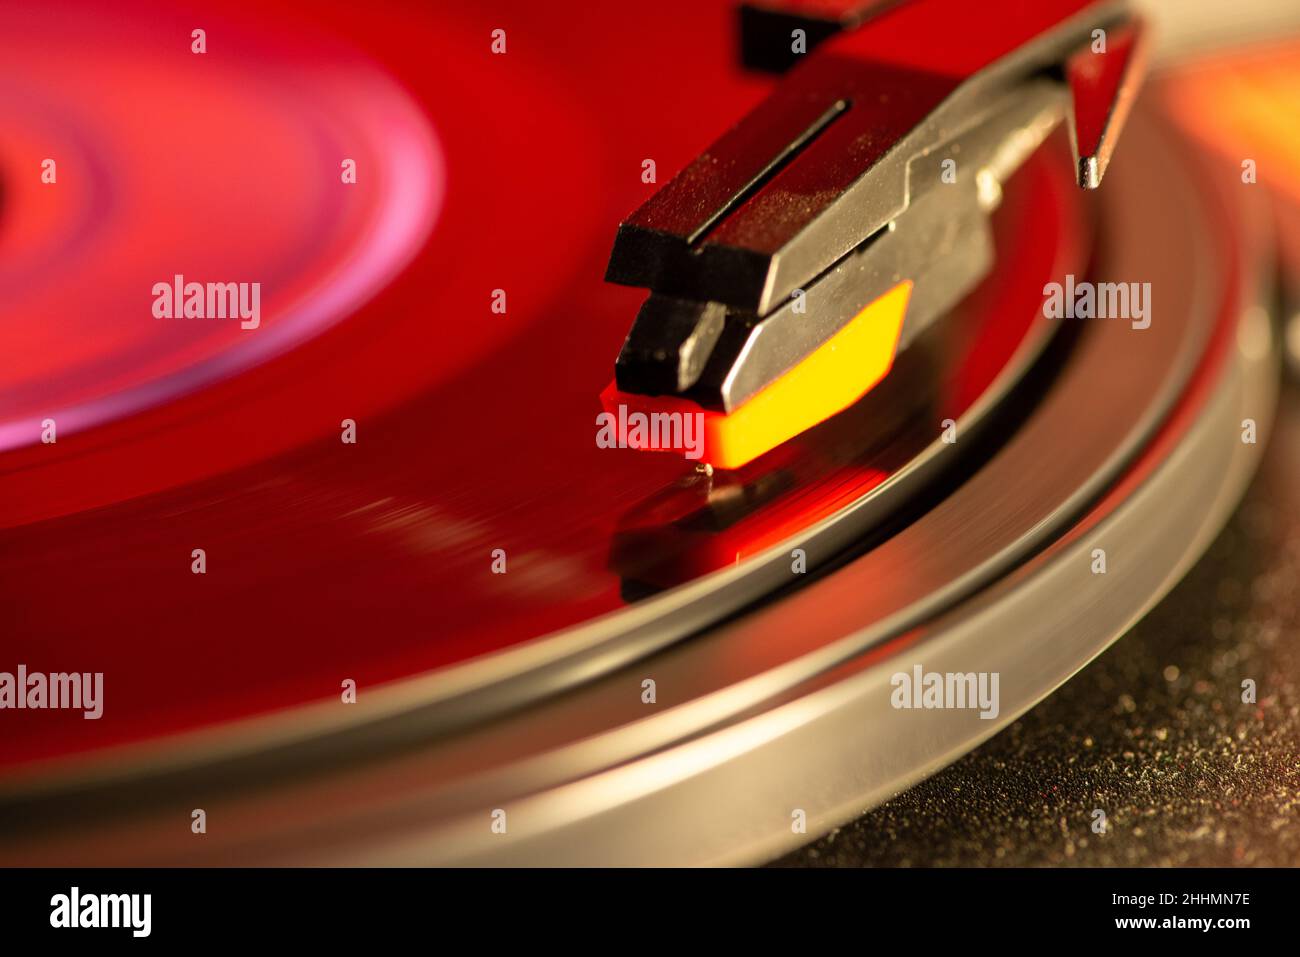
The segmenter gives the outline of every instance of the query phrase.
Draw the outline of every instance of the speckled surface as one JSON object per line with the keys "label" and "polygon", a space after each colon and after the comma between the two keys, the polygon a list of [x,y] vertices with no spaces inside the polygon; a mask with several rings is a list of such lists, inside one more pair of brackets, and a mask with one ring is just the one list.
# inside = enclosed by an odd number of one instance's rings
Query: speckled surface
{"label": "speckled surface", "polygon": [[[1168,866],[1300,865],[1300,390],[1293,384],[1283,391],[1279,417],[1258,476],[1227,527],[1187,578],[1132,631],[1045,702],[965,758],[861,818],[776,863],[787,866]],[[1244,679],[1256,681],[1256,704],[1241,702]],[[1105,812],[1107,834],[1093,833],[1094,809]]]}

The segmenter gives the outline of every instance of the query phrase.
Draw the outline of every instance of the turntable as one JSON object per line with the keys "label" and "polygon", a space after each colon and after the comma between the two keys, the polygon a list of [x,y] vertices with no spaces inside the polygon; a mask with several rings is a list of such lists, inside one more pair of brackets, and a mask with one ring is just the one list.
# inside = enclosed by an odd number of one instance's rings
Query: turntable
{"label": "turntable", "polygon": [[[312,16],[233,0],[196,10],[11,4],[0,12],[0,66],[32,93],[0,97],[5,131],[0,278],[7,360],[0,379],[0,596],[9,697],[0,712],[0,860],[7,864],[753,864],[777,859],[927,779],[1026,715],[1131,629],[1193,568],[1241,502],[1273,430],[1300,232],[1296,133],[1270,125],[1300,73],[1297,12],[1262,2],[1224,14],[1203,3],[983,2],[664,3],[558,10],[538,5],[320,5]],[[188,302],[187,282],[202,283],[204,309],[151,310],[155,283]],[[242,309],[207,310],[215,283]]]}

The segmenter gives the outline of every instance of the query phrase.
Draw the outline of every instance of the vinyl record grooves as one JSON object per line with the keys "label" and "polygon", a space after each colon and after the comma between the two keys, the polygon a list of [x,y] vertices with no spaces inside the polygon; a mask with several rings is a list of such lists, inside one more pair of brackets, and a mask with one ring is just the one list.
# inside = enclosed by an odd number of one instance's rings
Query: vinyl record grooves
{"label": "vinyl record grooves", "polygon": [[[528,486],[484,474],[479,495],[467,475],[495,441],[446,423],[433,445],[458,448],[455,467],[422,458],[394,478],[385,444],[427,413],[432,400],[416,396],[375,426],[377,457],[340,470],[314,445],[180,491],[13,529],[18,545],[48,534],[113,536],[118,523],[209,515],[214,537],[238,515],[317,547],[328,587],[368,560],[413,555],[429,584],[429,603],[416,603],[415,571],[384,626],[414,633],[439,618],[460,632],[444,646],[390,655],[352,707],[293,686],[278,707],[230,707],[82,752],[51,738],[42,752],[14,758],[0,788],[5,863],[356,863],[693,864],[761,861],[802,842],[789,826],[797,807],[815,834],[880,801],[983,741],[1065,681],[1155,603],[1208,544],[1245,488],[1259,447],[1240,441],[1243,418],[1267,430],[1278,376],[1268,267],[1257,240],[1262,209],[1226,192],[1231,181],[1166,116],[1159,87],[1137,106],[1126,147],[1096,198],[1083,197],[1063,173],[1059,140],[1012,179],[994,224],[1000,266],[859,405],[733,474],[702,474],[628,451],[611,470],[593,468],[589,416],[517,409],[512,436]],[[1160,292],[1159,321],[1137,332],[1124,320],[1048,321],[1041,313],[1044,284],[1070,275],[1098,282],[1150,281]],[[972,655],[1003,678],[999,711],[900,712],[890,706],[890,678],[899,672],[964,670]],[[460,536],[481,567],[482,545],[503,528],[524,526],[514,565],[549,612],[511,605],[487,571],[475,577],[420,540]],[[504,376],[539,377],[564,351],[546,346],[556,314],[455,386],[491,422],[503,421],[488,392]],[[197,848],[169,817],[197,795],[222,824]],[[318,675],[349,674],[359,656],[327,640]],[[569,371],[593,369],[606,341],[567,359]],[[497,809],[509,807],[510,831],[495,835],[482,824]],[[529,429],[570,421],[552,449]],[[290,600],[324,586],[285,584]],[[214,615],[241,590],[209,597]],[[595,411],[586,392],[566,407]],[[1106,552],[1107,574],[1095,573],[1096,549]]]}

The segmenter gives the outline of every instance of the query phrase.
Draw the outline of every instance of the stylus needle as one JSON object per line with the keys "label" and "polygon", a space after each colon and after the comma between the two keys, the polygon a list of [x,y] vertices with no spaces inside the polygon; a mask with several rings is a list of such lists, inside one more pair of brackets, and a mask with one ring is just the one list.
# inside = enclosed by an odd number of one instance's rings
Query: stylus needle
{"label": "stylus needle", "polygon": [[988,216],[1001,198],[1001,184],[1062,120],[1069,117],[1080,186],[1099,186],[1145,65],[1144,25],[1118,0],[902,0],[795,2],[748,4],[740,16],[743,62],[753,67],[787,71],[771,95],[620,224],[605,278],[651,290],[617,359],[607,402],[652,410],[670,400],[711,414],[706,457],[715,465],[734,468],[855,402],[888,372],[893,356],[980,280],[993,265]]}

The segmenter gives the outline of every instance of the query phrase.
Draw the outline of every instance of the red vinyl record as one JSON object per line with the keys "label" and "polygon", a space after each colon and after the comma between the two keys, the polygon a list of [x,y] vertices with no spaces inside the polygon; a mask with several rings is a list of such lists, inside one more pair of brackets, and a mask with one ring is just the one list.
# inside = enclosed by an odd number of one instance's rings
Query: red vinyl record
{"label": "red vinyl record", "polygon": [[[751,465],[741,477],[703,478],[683,459],[597,448],[598,393],[637,296],[604,282],[597,265],[613,220],[652,189],[640,180],[642,152],[671,170],[754,100],[759,85],[703,51],[725,48],[731,21],[706,17],[686,42],[699,49],[700,73],[572,95],[581,78],[608,68],[611,48],[664,46],[690,5],[645,17],[613,11],[574,22],[537,13],[515,27],[516,51],[495,59],[466,38],[489,33],[490,17],[468,11],[402,47],[381,17],[357,31],[344,4],[307,31],[236,3],[208,26],[207,68],[189,91],[158,80],[189,20],[176,12],[82,60],[82,70],[46,87],[65,143],[97,142],[90,161],[63,160],[57,193],[33,182],[11,202],[46,239],[23,249],[25,282],[7,315],[23,345],[5,371],[3,601],[13,621],[30,623],[15,650],[34,669],[91,668],[114,676],[111,722],[32,714],[1,751],[7,766],[166,736],[335,698],[345,678],[370,689],[548,638],[770,549],[877,488],[933,439],[899,432],[918,416],[959,419],[987,392],[1032,335],[1037,288],[1053,274],[1082,268],[1081,209],[1057,157],[1025,172],[997,217],[998,252],[1023,263],[1019,276],[994,275],[970,300],[944,342],[905,360],[890,389]],[[175,277],[265,275],[259,322],[156,318],[143,291]],[[85,41],[44,19],[16,14],[4,41],[13,51]],[[695,109],[656,117],[653,103],[691,96]],[[103,12],[85,26],[107,36],[122,19]],[[539,70],[563,44],[570,74]],[[255,61],[258,43],[281,49],[273,67]],[[529,147],[541,129],[565,151]],[[40,442],[45,418],[57,422],[57,442]],[[355,161],[356,184],[342,182],[345,161]],[[492,311],[495,289],[505,291],[505,311]],[[26,130],[14,103],[6,125]],[[366,49],[384,37],[382,64]]]}

